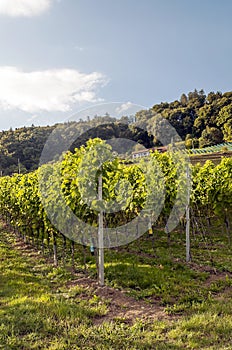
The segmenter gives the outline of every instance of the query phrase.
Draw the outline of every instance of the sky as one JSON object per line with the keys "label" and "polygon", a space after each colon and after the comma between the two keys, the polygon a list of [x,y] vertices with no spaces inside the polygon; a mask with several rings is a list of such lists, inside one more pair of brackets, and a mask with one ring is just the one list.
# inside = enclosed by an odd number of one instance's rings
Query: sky
{"label": "sky", "polygon": [[211,91],[231,91],[232,79],[232,23],[231,19],[232,0],[198,0],[88,0],[0,0],[0,130],[32,125],[46,125],[64,121],[74,113],[97,104],[113,102],[119,102],[123,105],[137,104],[149,108],[158,103],[179,99],[182,93],[203,89],[207,93]]}

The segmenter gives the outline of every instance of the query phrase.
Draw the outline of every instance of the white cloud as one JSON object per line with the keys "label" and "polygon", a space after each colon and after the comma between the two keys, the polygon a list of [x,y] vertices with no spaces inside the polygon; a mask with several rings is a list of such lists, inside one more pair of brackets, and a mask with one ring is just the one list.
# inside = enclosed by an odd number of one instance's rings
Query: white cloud
{"label": "white cloud", "polygon": [[84,51],[84,48],[80,46],[77,45],[73,48],[76,50],[82,52]]}
{"label": "white cloud", "polygon": [[101,73],[95,72],[89,74],[85,74],[73,69],[56,69],[40,71],[25,72],[15,67],[0,67],[0,106],[4,109],[13,109],[17,108],[26,112],[35,113],[41,111],[47,111],[49,112],[58,111],[62,112],[69,111],[74,103],[89,102],[94,102],[99,101],[96,95],[96,88],[106,85],[106,79]]}
{"label": "white cloud", "polygon": [[119,114],[120,114],[129,110],[134,105],[130,102],[127,102],[120,105],[120,106],[116,108],[116,112]]}
{"label": "white cloud", "polygon": [[45,12],[49,9],[51,5],[54,0],[0,0],[0,15],[6,15],[12,17],[27,17],[36,16],[41,14]]}

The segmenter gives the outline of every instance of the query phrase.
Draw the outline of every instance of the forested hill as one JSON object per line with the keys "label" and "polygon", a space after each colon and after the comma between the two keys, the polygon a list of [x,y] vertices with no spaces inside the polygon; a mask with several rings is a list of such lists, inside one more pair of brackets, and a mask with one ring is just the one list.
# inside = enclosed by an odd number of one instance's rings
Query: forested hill
{"label": "forested hill", "polygon": [[182,94],[181,99],[170,103],[163,103],[154,105],[150,110],[138,112],[137,121],[140,125],[146,125],[151,131],[154,124],[154,116],[158,113],[167,119],[174,127],[183,140],[186,140],[186,146],[189,147],[194,143],[194,147],[205,147],[221,143],[224,141],[232,141],[232,92],[227,92],[223,94],[220,92],[211,92],[206,96],[203,90],[198,91],[196,90],[187,94]]}
{"label": "forested hill", "polygon": [[[213,145],[227,141],[232,141],[232,92],[227,92],[223,94],[220,92],[211,92],[206,96],[203,90],[198,91],[196,90],[187,94],[182,94],[179,100],[157,104],[148,110],[141,111],[136,114],[134,118],[125,116],[118,120],[106,114],[104,117],[96,116],[91,120],[88,117],[86,121],[73,122],[51,126],[41,127],[26,127],[0,132],[0,170],[3,175],[11,174],[18,171],[18,161],[20,164],[21,173],[33,170],[38,166],[40,156],[44,145],[49,135],[55,128],[59,128],[62,135],[62,129],[66,129],[63,137],[69,137],[75,129],[78,134],[82,134],[72,146],[72,149],[78,147],[86,142],[88,138],[99,137],[103,139],[118,138],[124,138],[133,140],[140,143],[149,148],[158,144],[149,133],[142,131],[146,129],[154,134],[154,125],[155,115],[160,114],[168,120],[175,128],[178,133],[185,142],[187,147],[203,147]],[[122,143],[120,139],[116,149],[121,148],[121,152],[124,152]],[[59,147],[59,142],[57,139],[57,147]],[[126,121],[128,125],[122,124]],[[105,126],[101,125],[103,122]]]}
{"label": "forested hill", "polygon": [[[61,142],[60,137],[64,140],[67,140],[74,135],[80,135],[70,147],[71,152],[85,143],[88,139],[98,137],[105,140],[114,138],[117,148],[121,154],[125,154],[125,148],[121,140],[121,138],[135,141],[142,144],[147,148],[153,147],[153,139],[148,133],[132,124],[126,124],[121,121],[116,121],[116,119],[107,115],[102,117],[96,116],[91,120],[87,121],[71,122],[61,124],[57,124],[53,126],[39,127],[32,126],[30,127],[17,128],[16,130],[0,131],[0,169],[1,175],[9,175],[19,171],[23,173],[35,170],[38,166],[42,150],[47,139],[54,129],[59,132],[53,133],[54,150],[51,150],[51,155],[53,160],[60,151],[60,145],[64,142]],[[131,118],[125,118],[128,120]]]}
{"label": "forested hill", "polygon": [[2,175],[6,175],[11,174],[18,171],[18,162],[20,162],[20,167],[22,172],[31,171],[37,168],[39,163],[39,158],[47,138],[55,126],[39,127],[33,127],[26,127],[20,128],[13,130],[4,131],[0,132],[0,170]]}

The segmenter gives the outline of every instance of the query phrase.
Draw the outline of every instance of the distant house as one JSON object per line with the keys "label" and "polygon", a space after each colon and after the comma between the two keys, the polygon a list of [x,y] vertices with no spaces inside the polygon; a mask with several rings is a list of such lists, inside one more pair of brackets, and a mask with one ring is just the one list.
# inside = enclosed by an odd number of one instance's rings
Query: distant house
{"label": "distant house", "polygon": [[163,153],[167,151],[167,146],[159,146],[161,147],[156,147],[148,149],[145,149],[137,151],[132,152],[132,158],[135,159],[143,157],[148,157],[151,152],[158,151],[159,153]]}

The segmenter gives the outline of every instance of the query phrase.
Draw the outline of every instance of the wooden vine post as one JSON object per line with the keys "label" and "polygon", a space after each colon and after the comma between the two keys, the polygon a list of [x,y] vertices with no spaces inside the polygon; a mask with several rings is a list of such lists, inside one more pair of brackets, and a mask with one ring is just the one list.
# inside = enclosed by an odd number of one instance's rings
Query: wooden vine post
{"label": "wooden vine post", "polygon": [[187,180],[187,197],[186,214],[186,262],[190,262],[191,261],[190,246],[190,179],[189,168],[187,165],[187,172],[186,170]]}
{"label": "wooden vine post", "polygon": [[[100,211],[98,215],[98,253],[99,251],[98,257],[99,261],[98,268],[98,281],[100,286],[104,286],[104,240],[103,221],[103,211],[101,208]],[[102,201],[102,172],[99,176],[98,181],[98,197],[99,201]]]}

